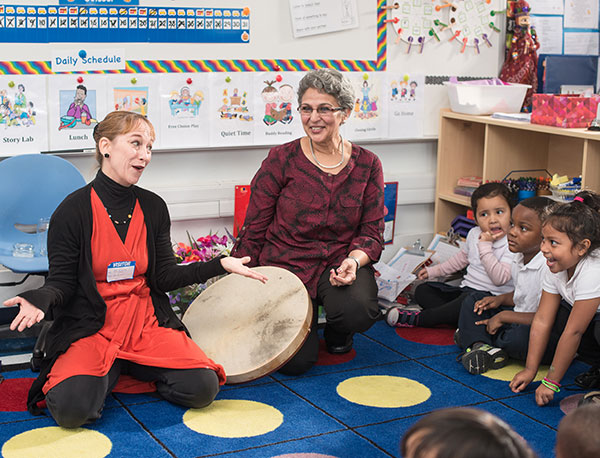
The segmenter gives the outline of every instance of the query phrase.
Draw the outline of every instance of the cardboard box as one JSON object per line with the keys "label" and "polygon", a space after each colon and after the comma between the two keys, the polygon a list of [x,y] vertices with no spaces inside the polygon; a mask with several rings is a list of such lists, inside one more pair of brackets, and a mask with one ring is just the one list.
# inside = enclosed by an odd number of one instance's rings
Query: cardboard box
{"label": "cardboard box", "polygon": [[596,95],[589,97],[583,97],[575,95],[533,94],[533,107],[531,117],[531,123],[560,127],[573,128],[588,128],[592,120],[596,118],[597,108],[600,101],[600,96]]}

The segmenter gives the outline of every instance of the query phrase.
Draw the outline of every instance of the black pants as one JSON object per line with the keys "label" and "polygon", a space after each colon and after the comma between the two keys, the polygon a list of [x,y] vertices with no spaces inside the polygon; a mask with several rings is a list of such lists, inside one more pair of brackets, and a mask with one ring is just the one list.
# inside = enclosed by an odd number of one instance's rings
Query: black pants
{"label": "black pants", "polygon": [[299,375],[309,370],[318,360],[319,338],[317,333],[318,305],[322,303],[326,315],[325,338],[331,345],[343,345],[348,337],[355,333],[367,331],[380,317],[377,295],[378,291],[374,276],[374,272],[371,266],[367,266],[358,270],[356,280],[352,285],[339,287],[332,286],[329,281],[329,268],[325,269],[319,280],[317,288],[317,297],[313,299],[313,318],[310,332],[305,342],[296,355],[280,369],[281,373],[289,375]]}
{"label": "black pants", "polygon": [[209,405],[215,398],[219,390],[219,382],[217,374],[213,370],[204,368],[192,369],[170,369],[142,365],[123,360],[117,359],[108,374],[102,377],[86,375],[79,375],[73,376],[61,382],[50,390],[46,396],[47,406],[52,416],[60,427],[75,428],[100,418],[107,395],[112,391],[121,374],[130,375],[139,380],[149,382],[155,382],[158,393],[165,399],[176,404],[192,408],[200,408]]}
{"label": "black pants", "polygon": [[[417,320],[417,326],[426,327],[431,327],[442,324],[454,326],[457,326],[462,302],[469,295],[478,290],[468,287],[461,287],[449,285],[442,282],[426,282],[418,286],[415,291],[415,300],[423,310],[419,314]],[[485,292],[486,295],[492,295],[488,292]]]}
{"label": "black pants", "polygon": [[[494,336],[488,333],[485,325],[476,325],[475,322],[491,318],[502,311],[512,309],[507,307],[485,310],[479,316],[474,310],[475,302],[489,295],[489,293],[475,292],[466,297],[463,301],[459,319],[460,339],[460,344],[463,349],[470,347],[476,342],[480,342],[504,349],[510,358],[525,361],[527,357],[530,329],[530,325],[510,324],[503,325]],[[564,313],[557,314],[556,328],[552,334],[541,364],[549,364],[552,360],[558,339],[566,322],[563,322]]]}

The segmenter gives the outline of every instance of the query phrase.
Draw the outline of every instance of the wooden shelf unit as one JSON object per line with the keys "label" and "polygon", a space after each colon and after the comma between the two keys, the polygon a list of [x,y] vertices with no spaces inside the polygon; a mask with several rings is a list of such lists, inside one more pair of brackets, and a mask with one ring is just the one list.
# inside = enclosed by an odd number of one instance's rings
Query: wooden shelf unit
{"label": "wooden shelf unit", "polygon": [[[572,176],[582,175],[582,188],[600,191],[600,133],[588,131],[584,129],[570,129],[538,125],[523,122],[493,119],[489,116],[477,116],[455,113],[444,109],[441,114],[437,162],[437,176],[434,223],[436,232],[443,232],[447,231],[453,218],[470,207],[470,198],[455,194],[454,189],[458,179],[463,176],[481,176],[484,182],[491,180],[501,180],[512,170],[546,169],[551,173]],[[531,175],[542,175],[540,171]]]}

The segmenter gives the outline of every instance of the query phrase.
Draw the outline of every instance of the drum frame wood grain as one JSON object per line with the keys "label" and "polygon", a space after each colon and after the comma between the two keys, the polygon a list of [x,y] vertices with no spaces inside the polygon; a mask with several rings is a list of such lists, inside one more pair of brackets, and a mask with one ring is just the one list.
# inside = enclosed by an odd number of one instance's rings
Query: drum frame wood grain
{"label": "drum frame wood grain", "polygon": [[[209,357],[219,364],[223,365],[227,376],[227,384],[231,385],[252,381],[275,372],[288,362],[300,349],[308,337],[311,329],[313,317],[313,306],[309,295],[299,278],[287,270],[278,267],[268,266],[252,268],[261,272],[270,279],[265,286],[256,280],[246,278],[231,274],[211,285],[194,300],[184,315],[182,320],[190,332],[191,337]],[[205,337],[201,331],[211,324],[202,320],[202,314],[210,312],[213,306],[213,317],[217,310],[221,312],[218,316],[222,323],[217,323],[215,327],[228,325],[227,321],[235,312],[233,304],[227,303],[226,297],[221,300],[219,295],[227,291],[227,287],[239,283],[255,293],[258,291],[262,293],[265,300],[259,302],[263,305],[272,299],[270,289],[277,287],[284,287],[297,297],[298,302],[297,306],[301,307],[306,297],[306,311],[293,309],[299,315],[295,318],[298,328],[294,337],[285,348],[280,348],[276,354],[269,355],[269,358],[256,367],[242,372],[237,372],[230,362],[214,348],[213,342],[201,341]],[[244,342],[229,342],[225,345],[240,345]],[[264,319],[257,304],[256,311]],[[242,313],[250,313],[245,308]],[[219,336],[220,340],[228,336]],[[268,323],[275,326],[279,323]]]}

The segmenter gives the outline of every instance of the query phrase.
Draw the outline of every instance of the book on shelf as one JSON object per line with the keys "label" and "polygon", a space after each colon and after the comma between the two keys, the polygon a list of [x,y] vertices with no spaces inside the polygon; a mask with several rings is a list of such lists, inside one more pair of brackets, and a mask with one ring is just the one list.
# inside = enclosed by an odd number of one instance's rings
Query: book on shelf
{"label": "book on shelf", "polygon": [[454,189],[454,193],[460,195],[471,197],[476,188],[477,187],[457,186]]}
{"label": "book on shelf", "polygon": [[457,186],[464,187],[472,187],[476,188],[482,184],[482,177],[474,176],[462,176],[464,177],[460,177],[457,181]]}
{"label": "book on shelf", "polygon": [[531,113],[506,113],[496,112],[491,115],[492,118],[497,119],[516,121],[526,122],[530,122],[531,118]]}

